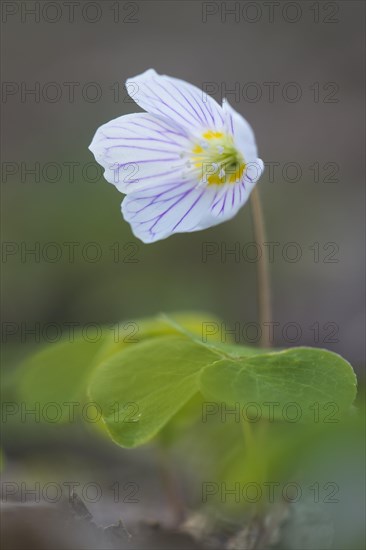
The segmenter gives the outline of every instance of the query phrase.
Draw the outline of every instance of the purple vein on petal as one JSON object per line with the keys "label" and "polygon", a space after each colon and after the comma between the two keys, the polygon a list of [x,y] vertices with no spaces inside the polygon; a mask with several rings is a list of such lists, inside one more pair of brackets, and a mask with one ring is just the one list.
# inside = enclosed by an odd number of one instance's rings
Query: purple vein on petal
{"label": "purple vein on petal", "polygon": [[226,191],[224,195],[223,205],[219,213],[220,215],[223,211],[224,213],[225,208],[227,195],[228,191]]}
{"label": "purple vein on petal", "polygon": [[[152,199],[148,204],[141,208],[137,210],[129,211],[130,214],[138,214],[150,206],[159,202],[167,202],[173,200],[177,197],[182,195],[182,192],[169,198],[164,200],[156,200],[160,197],[169,192],[181,187],[181,182],[178,182],[176,185],[172,186],[167,190],[165,190],[157,194],[150,195],[146,195],[139,197],[134,197],[134,201],[144,200],[148,199]],[[188,191],[192,189],[194,188],[189,188]],[[195,180],[191,180],[189,183]]]}
{"label": "purple vein on petal", "polygon": [[[125,145],[121,144],[123,145],[116,145],[105,148],[107,149],[111,149],[122,148],[143,150],[153,152],[160,152],[168,154],[174,154],[173,151],[169,150],[151,148],[147,147],[132,145]],[[180,156],[177,152],[176,157],[180,159]],[[140,161],[135,161],[138,162]]]}
{"label": "purple vein on petal", "polygon": [[[190,125],[192,124],[192,121],[190,121],[170,105],[168,104],[162,99],[146,84],[145,83],[146,88],[148,88],[150,92],[154,94],[156,97],[149,96],[145,94],[146,98],[151,100],[156,103],[160,104],[161,103],[183,119],[184,121]],[[166,117],[167,115],[156,105],[154,105],[154,108],[158,110],[162,115]]]}
{"label": "purple vein on petal", "polygon": [[[171,209],[190,193],[194,190],[192,188],[186,191],[186,192],[179,195],[180,198],[162,213],[155,216],[154,217],[147,220],[133,222],[143,226],[145,224],[153,221],[156,220],[149,230],[151,230]],[[142,208],[138,213],[149,207],[153,203],[149,203],[149,204]]]}
{"label": "purple vein on petal", "polygon": [[[155,78],[155,83],[163,89],[173,100],[174,101],[194,120],[195,118],[192,114],[192,112],[186,108],[184,104],[181,103],[176,97],[172,95],[168,89],[160,82],[156,81],[156,79]],[[194,111],[198,117],[198,120],[202,123],[204,122],[203,121],[198,114],[194,108]],[[193,107],[191,104],[185,96],[183,96],[186,101],[190,105],[192,109]],[[179,93],[182,95],[181,91],[178,89]]]}
{"label": "purple vein on petal", "polygon": [[[150,141],[168,144],[169,145],[174,145],[180,147],[181,147],[181,145],[171,140],[169,141],[156,138],[148,137],[129,137],[125,136],[111,137],[102,134],[106,140],[110,140],[131,141]],[[128,145],[122,144],[121,145],[121,146],[125,147]]]}
{"label": "purple vein on petal", "polygon": [[175,226],[173,228],[173,232],[180,224],[192,210],[197,204],[201,199],[205,191],[204,189],[199,196],[193,203],[188,210]]}
{"label": "purple vein on petal", "polygon": [[[202,114],[204,115],[204,119],[203,119],[194,106],[185,94],[181,90],[178,86],[176,86],[174,82],[170,82],[171,86],[173,86],[178,92],[185,100],[191,108],[196,114],[199,121],[203,124],[206,124],[204,123],[208,121],[207,120],[201,107]],[[192,98],[196,101],[196,103],[200,108],[200,106],[195,97],[191,94],[190,94]],[[188,92],[186,89],[183,91]]]}
{"label": "purple vein on petal", "polygon": [[[154,178],[158,178],[164,176],[171,175],[181,170],[181,168],[179,167],[165,172],[163,172],[147,176],[139,177],[138,180],[141,181],[142,181]],[[170,182],[163,184],[158,184],[161,185],[169,185],[172,183]]]}
{"label": "purple vein on petal", "polygon": [[174,157],[175,158],[151,159],[145,159],[137,161],[131,161],[124,163],[113,163],[116,164],[118,168],[126,166],[130,166],[134,164],[152,163],[159,162],[176,161],[174,160],[178,160]]}
{"label": "purple vein on petal", "polygon": [[156,221],[151,227],[152,230],[158,222],[177,204],[187,196],[193,191],[193,187],[192,189],[190,189],[181,195],[179,199],[174,203],[166,210],[161,214],[159,215],[157,220]]}
{"label": "purple vein on petal", "polygon": [[[203,108],[201,104],[189,89],[187,89],[187,91],[196,102],[201,111],[202,112],[206,122],[209,126],[210,122],[207,117],[207,112],[212,119],[212,117],[211,113],[208,107],[206,106],[206,110],[204,109]],[[202,103],[206,105],[208,102],[204,102],[202,98]]]}
{"label": "purple vein on petal", "polygon": [[[164,130],[164,133],[169,133],[180,136],[184,138],[189,139],[187,134],[185,130],[183,128],[179,128],[180,132],[176,132],[171,129],[168,123],[165,127],[157,121],[161,119],[150,119],[147,121],[153,123],[151,124],[156,124],[160,129]],[[155,132],[162,133],[157,130],[148,126],[146,126],[139,124],[135,121],[130,121],[129,124],[132,124]],[[174,128],[177,129],[178,131],[178,128]]]}
{"label": "purple vein on petal", "polygon": [[236,186],[237,185],[234,185],[232,191],[232,207],[234,206],[235,202]]}

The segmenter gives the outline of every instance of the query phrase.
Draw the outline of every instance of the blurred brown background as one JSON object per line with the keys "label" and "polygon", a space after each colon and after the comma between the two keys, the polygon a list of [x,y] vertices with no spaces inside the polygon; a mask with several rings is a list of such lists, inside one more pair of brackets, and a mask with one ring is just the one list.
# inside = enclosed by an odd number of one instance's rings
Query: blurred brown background
{"label": "blurred brown background", "polygon": [[[225,94],[231,103],[254,127],[262,160],[277,164],[272,183],[268,167],[259,184],[264,206],[269,241],[279,242],[272,269],[274,318],[280,324],[275,333],[277,346],[300,344],[322,346],[343,354],[360,372],[364,359],[364,183],[364,3],[356,1],[324,2],[230,2],[222,3],[187,1],[82,2],[69,8],[62,3],[41,2],[33,15],[34,2],[3,2],[3,145],[2,204],[4,293],[2,309],[3,337],[22,356],[36,337],[24,333],[38,322],[42,328],[52,323],[106,323],[167,311],[194,309],[215,313],[231,326],[256,321],[255,263],[219,254],[239,242],[240,250],[252,239],[248,204],[233,221],[199,233],[178,235],[149,246],[136,241],[120,213],[121,195],[98,174],[88,146],[97,127],[108,120],[139,109],[125,98],[124,81],[150,67],[204,87],[209,83],[217,101]],[[302,256],[296,263],[282,258],[288,242],[298,242]],[[82,256],[83,246],[95,242],[102,256],[95,263]],[[287,342],[281,331],[287,322],[297,322],[303,334],[298,338],[289,329]],[[202,261],[202,248],[207,241],[217,243],[219,252]],[[75,242],[75,262],[69,261],[67,242]],[[24,255],[25,249],[39,246],[40,256]],[[38,163],[39,177],[23,172]],[[126,261],[132,249],[137,262]],[[52,262],[56,250],[61,250],[61,257]],[[119,261],[114,261],[119,242]],[[224,91],[236,89],[239,96]]]}

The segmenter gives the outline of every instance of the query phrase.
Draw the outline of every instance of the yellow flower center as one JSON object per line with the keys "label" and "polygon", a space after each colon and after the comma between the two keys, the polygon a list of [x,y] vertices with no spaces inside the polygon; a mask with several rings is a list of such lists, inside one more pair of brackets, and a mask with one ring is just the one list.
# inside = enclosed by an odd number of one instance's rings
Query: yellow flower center
{"label": "yellow flower center", "polygon": [[219,132],[210,130],[203,133],[202,138],[194,147],[192,151],[193,155],[192,162],[196,169],[200,170],[203,183],[210,185],[223,185],[227,183],[235,183],[241,179],[246,166],[242,155],[236,150],[232,136]]}

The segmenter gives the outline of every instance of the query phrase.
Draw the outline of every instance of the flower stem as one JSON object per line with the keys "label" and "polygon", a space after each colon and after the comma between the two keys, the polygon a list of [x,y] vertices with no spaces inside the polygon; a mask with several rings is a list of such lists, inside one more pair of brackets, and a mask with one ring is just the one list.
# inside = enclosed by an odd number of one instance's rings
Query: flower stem
{"label": "flower stem", "polygon": [[259,320],[261,331],[261,338],[260,343],[261,347],[266,348],[271,347],[270,335],[270,331],[265,329],[264,323],[270,323],[272,319],[271,304],[271,297],[268,260],[264,251],[264,244],[266,241],[264,221],[261,203],[258,189],[256,185],[251,194],[250,198],[252,217],[252,224],[255,241],[259,245],[261,252],[257,265],[257,298],[259,314]]}

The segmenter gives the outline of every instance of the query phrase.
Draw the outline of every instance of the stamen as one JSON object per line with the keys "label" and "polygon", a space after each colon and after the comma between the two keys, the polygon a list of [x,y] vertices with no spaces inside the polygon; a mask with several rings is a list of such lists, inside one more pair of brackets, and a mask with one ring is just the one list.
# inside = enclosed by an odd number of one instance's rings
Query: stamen
{"label": "stamen", "polygon": [[245,169],[245,162],[242,156],[235,147],[233,139],[231,135],[209,130],[203,134],[203,138],[193,147],[191,158],[191,165],[193,170],[198,172],[199,185],[222,185],[228,183],[235,183],[241,179]]}

